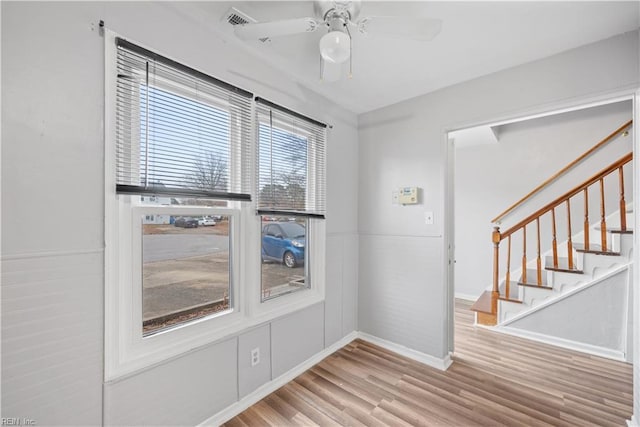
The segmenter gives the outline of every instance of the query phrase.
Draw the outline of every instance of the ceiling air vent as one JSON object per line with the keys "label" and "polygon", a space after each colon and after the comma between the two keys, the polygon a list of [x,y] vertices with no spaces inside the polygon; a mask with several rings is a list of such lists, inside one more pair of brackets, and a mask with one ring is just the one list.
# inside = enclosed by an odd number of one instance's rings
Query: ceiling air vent
{"label": "ceiling air vent", "polygon": [[[232,7],[224,14],[223,20],[227,22],[232,25],[240,25],[250,23],[256,23],[256,20],[245,13],[241,11],[234,7]],[[269,37],[260,39],[258,39],[264,43],[270,41]]]}

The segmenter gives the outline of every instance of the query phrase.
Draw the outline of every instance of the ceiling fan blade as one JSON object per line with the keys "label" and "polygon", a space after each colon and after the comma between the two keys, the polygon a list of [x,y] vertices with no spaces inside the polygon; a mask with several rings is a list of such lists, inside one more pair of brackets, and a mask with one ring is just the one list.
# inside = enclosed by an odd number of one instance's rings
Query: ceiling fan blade
{"label": "ceiling fan blade", "polygon": [[358,29],[362,34],[383,35],[389,37],[411,39],[422,41],[427,41],[432,39],[441,31],[442,25],[442,21],[437,19],[418,17],[381,16],[365,17],[358,24]]}
{"label": "ceiling fan blade", "polygon": [[237,37],[244,40],[255,40],[269,37],[269,38],[315,31],[320,24],[313,18],[298,18],[293,19],[259,23],[253,23],[237,25],[233,28]]}

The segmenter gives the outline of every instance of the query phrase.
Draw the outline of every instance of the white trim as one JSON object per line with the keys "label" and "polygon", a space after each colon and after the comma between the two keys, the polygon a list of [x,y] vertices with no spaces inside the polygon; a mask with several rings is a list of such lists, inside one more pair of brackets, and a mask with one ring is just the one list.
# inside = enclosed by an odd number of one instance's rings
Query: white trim
{"label": "white trim", "polygon": [[[559,295],[557,298],[550,298],[537,305],[530,307],[530,310],[523,311],[512,317],[502,322],[500,326],[506,326],[514,322],[530,315],[544,308],[557,303],[573,295],[589,288],[617,274],[629,269],[630,263],[627,263],[610,271],[606,274],[590,281],[590,282]],[[626,333],[626,316],[625,318],[625,335]]]}
{"label": "white trim", "polygon": [[480,296],[481,295],[474,295],[456,292],[455,291],[454,297],[455,299],[459,299],[467,301],[475,302]]}
{"label": "white trim", "polygon": [[443,358],[438,358],[428,354],[420,352],[393,342],[379,338],[363,332],[358,332],[358,338],[386,349],[393,352],[429,366],[446,372],[452,361],[449,353]]}
{"label": "white trim", "polygon": [[[442,225],[442,248],[444,256],[442,258],[443,270],[445,278],[444,282],[443,303],[445,309],[443,312],[443,323],[445,323],[446,330],[443,334],[443,347],[448,353],[452,353],[455,349],[455,277],[456,273],[455,234],[455,147],[448,133],[443,132],[446,146],[445,152],[446,156],[444,177],[445,183],[445,190],[444,210]],[[450,297],[453,293],[454,297]]]}
{"label": "white trim", "polygon": [[630,427],[639,427],[640,425],[635,415],[632,415],[631,419],[627,420],[627,426]]}
{"label": "white trim", "polygon": [[626,362],[626,358],[624,352],[574,341],[523,330],[500,326],[491,328],[494,331],[535,341],[564,348],[618,361]]}
{"label": "white trim", "polygon": [[343,338],[275,379],[263,385],[248,395],[202,422],[198,426],[218,426],[234,417],[262,399],[294,379],[327,357],[341,348],[347,345],[359,336],[358,332],[354,331]]}
{"label": "white trim", "polygon": [[[632,281],[631,283],[633,268],[628,268],[626,272],[626,281],[625,304],[623,310],[624,311],[622,343],[622,347],[624,351],[625,361],[632,363],[629,353],[629,345],[628,341],[629,331],[628,329],[630,312],[629,307],[629,300],[631,293]],[[633,328],[633,325],[630,326]]]}
{"label": "white trim", "polygon": [[[640,340],[638,339],[640,322],[640,251],[637,249],[640,248],[640,215],[638,215],[638,198],[634,197],[633,203],[634,217],[634,224],[633,226],[636,231],[633,235],[634,247],[631,257],[633,263],[631,284],[632,288],[633,304],[632,312],[633,320],[632,324],[633,330],[631,336],[634,338],[632,343],[633,377],[633,416],[631,420],[632,424],[636,426],[640,425],[640,356]],[[640,184],[640,134],[637,130],[640,119],[640,88],[636,88],[633,105],[633,119],[635,124],[632,128],[633,142],[633,186],[636,195]]]}
{"label": "white trim", "polygon": [[116,284],[119,276],[117,261],[118,257],[117,246],[119,230],[117,220],[119,209],[115,196],[115,174],[109,172],[115,170],[116,159],[115,150],[111,149],[115,147],[116,121],[115,117],[116,97],[114,93],[117,86],[116,78],[117,68],[115,57],[116,53],[115,39],[117,34],[105,28],[104,35],[105,48],[104,119],[104,156],[105,170],[104,207],[105,211],[104,224],[104,238],[105,242],[104,259],[104,356],[104,367],[103,371],[104,381],[108,380],[110,373],[116,370],[119,366],[118,356],[120,350],[118,322],[119,316],[119,290]]}

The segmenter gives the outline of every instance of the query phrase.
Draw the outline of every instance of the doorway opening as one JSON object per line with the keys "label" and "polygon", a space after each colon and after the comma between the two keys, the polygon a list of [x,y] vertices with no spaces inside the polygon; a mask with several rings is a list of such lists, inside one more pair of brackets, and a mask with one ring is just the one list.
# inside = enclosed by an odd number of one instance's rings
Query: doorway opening
{"label": "doorway opening", "polygon": [[[600,170],[634,148],[633,136],[629,133],[602,147],[517,206],[512,205],[586,151],[619,126],[633,117],[632,95],[518,118],[452,130],[446,133],[448,159],[447,204],[449,223],[447,227],[448,274],[449,348],[454,353],[458,345],[457,339],[463,336],[464,327],[454,328],[454,320],[471,323],[474,316],[468,309],[486,290],[492,290],[495,264],[492,234],[495,226],[504,231],[567,192]],[[570,328],[560,330],[539,320],[540,315],[520,314],[521,321],[512,322],[510,329],[523,330],[522,336],[549,342],[573,341],[585,343],[584,348],[600,347],[611,350],[608,354],[631,361],[633,317],[630,274],[621,270],[620,275],[627,275],[619,285],[618,300],[610,302],[610,309],[622,314],[611,321],[618,327],[618,336],[608,342],[601,342],[601,337],[572,335]],[[549,274],[545,269],[546,255],[551,249],[551,222],[546,218],[526,227],[530,239],[518,234],[509,239],[511,251],[506,251],[508,243],[506,238],[498,255],[499,277],[503,295],[505,283],[505,268],[508,264],[512,275],[508,298],[522,300],[525,287],[516,285],[539,255],[542,261],[541,276]],[[555,240],[564,244],[578,233],[577,209],[572,213],[559,212],[556,227],[564,229]],[[623,174],[627,184],[626,199],[630,211],[634,211],[635,203],[631,190],[635,177],[630,163]],[[545,302],[556,311],[577,309],[566,303],[570,298],[564,296],[562,309],[558,310],[560,303]],[[515,246],[530,254],[522,269],[522,253],[515,256]],[[585,205],[596,203],[594,190],[589,190],[590,199]],[[612,197],[607,197],[608,213],[612,212]],[[607,178],[606,188],[613,187],[613,179]],[[592,207],[594,220],[599,209]],[[500,213],[513,206],[505,216]],[[591,298],[597,298],[597,292],[592,292]],[[594,322],[604,321],[596,316]],[[636,222],[632,214],[630,221]]]}

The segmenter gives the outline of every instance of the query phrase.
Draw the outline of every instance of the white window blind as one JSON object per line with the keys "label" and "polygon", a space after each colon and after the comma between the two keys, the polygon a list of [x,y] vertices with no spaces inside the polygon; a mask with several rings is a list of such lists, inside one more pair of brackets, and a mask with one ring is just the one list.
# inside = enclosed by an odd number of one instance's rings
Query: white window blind
{"label": "white window blind", "polygon": [[315,217],[324,218],[326,209],[325,190],[326,185],[325,166],[326,125],[260,98],[256,98],[257,155],[258,187],[256,192],[258,215],[281,215]]}
{"label": "white window blind", "polygon": [[251,180],[252,174],[250,170],[252,128],[251,123],[252,94],[133,44],[123,39],[117,38],[117,71],[116,192],[123,194],[167,194],[178,196],[220,198],[230,200],[250,200]]}

